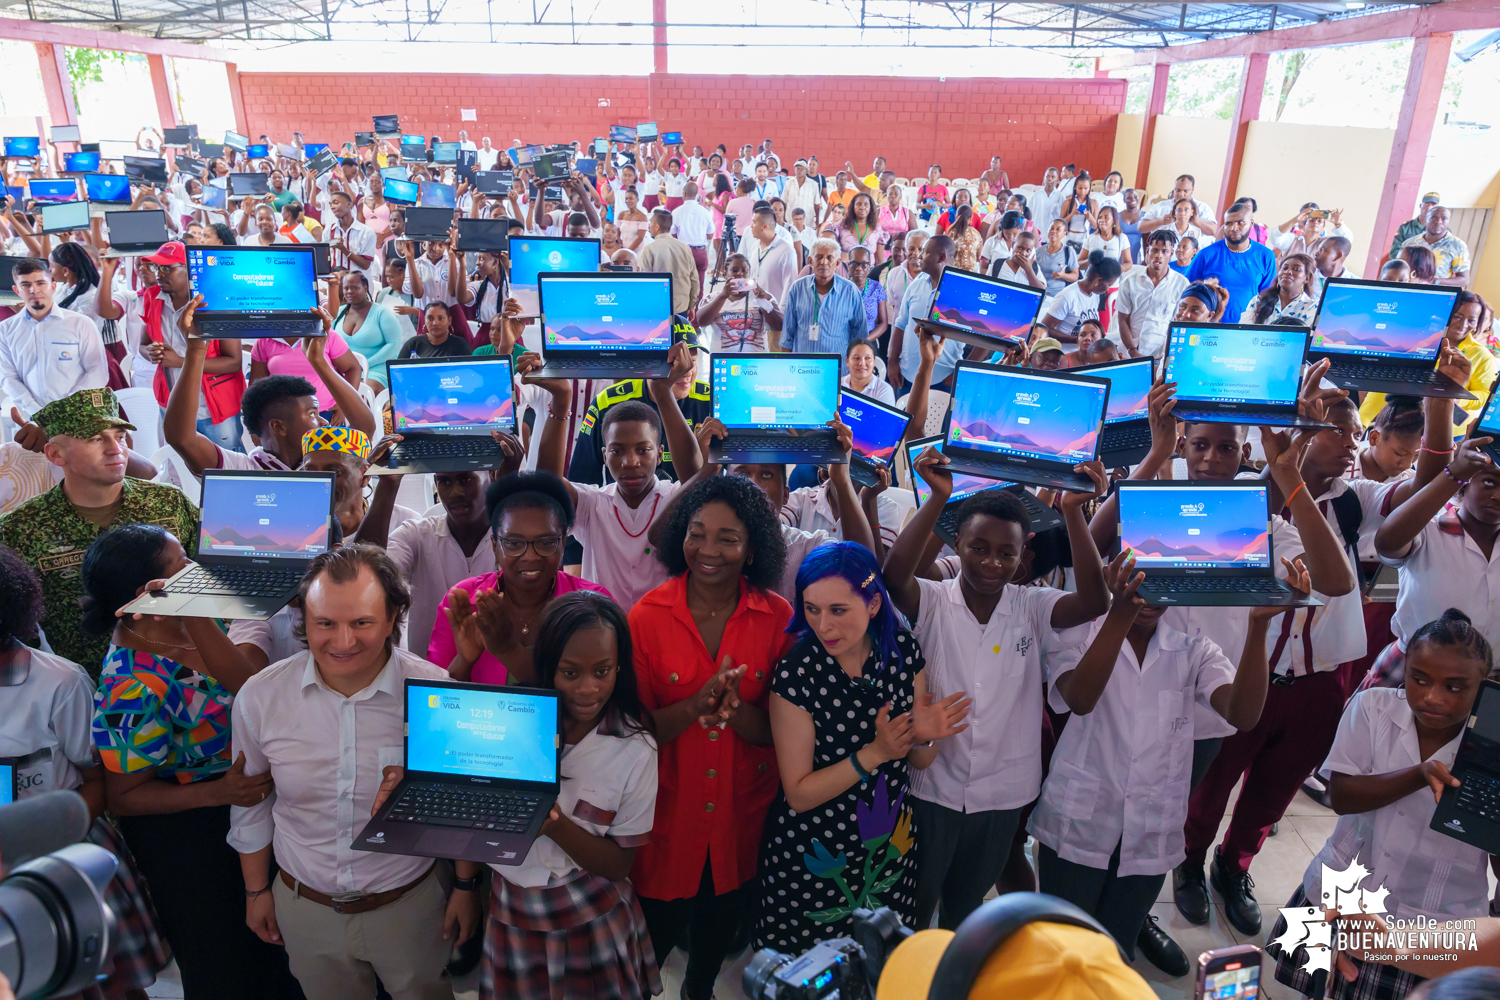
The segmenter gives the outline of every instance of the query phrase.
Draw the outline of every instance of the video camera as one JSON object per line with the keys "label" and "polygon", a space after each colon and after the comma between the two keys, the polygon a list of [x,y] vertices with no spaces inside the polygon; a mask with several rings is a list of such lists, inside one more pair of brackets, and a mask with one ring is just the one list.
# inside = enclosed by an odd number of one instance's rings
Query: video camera
{"label": "video camera", "polygon": [[[874,910],[856,909],[852,915],[852,937],[840,937],[821,942],[796,958],[769,948],[759,950],[747,965],[742,976],[742,991],[751,1000],[873,1000],[886,956],[901,942],[913,933],[889,907]],[[726,217],[726,233],[733,220]]]}

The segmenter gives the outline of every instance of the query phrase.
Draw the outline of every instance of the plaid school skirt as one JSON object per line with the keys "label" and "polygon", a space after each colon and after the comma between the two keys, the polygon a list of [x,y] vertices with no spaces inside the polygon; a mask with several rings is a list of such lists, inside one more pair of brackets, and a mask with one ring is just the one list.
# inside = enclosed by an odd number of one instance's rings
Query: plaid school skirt
{"label": "plaid school skirt", "polygon": [[88,1000],[122,997],[128,989],[144,989],[154,984],[158,973],[171,961],[171,950],[157,927],[157,917],[144,880],[127,845],[112,823],[102,816],[91,825],[86,841],[111,852],[119,861],[116,874],[102,895],[117,917],[116,929],[110,943],[110,956],[106,966],[107,978],[102,982],[79,994]]}
{"label": "plaid school skirt", "polygon": [[[1423,978],[1390,965],[1353,960],[1358,972],[1356,979],[1351,982],[1335,969],[1329,973],[1326,995],[1330,1000],[1401,1000],[1414,991]],[[1312,975],[1303,968],[1307,960],[1306,948],[1299,947],[1288,953],[1274,944],[1268,944],[1265,951],[1276,960],[1275,975],[1276,980],[1309,997],[1316,993]],[[1300,884],[1285,907],[1294,908],[1309,906],[1309,902]],[[1285,917],[1279,915],[1275,925],[1266,938],[1270,941],[1286,932],[1287,924]]]}
{"label": "plaid school skirt", "polygon": [[635,892],[628,881],[617,882],[581,872],[577,878],[560,886],[522,889],[496,877],[485,934],[479,995],[482,1000],[640,1000],[662,991],[654,952]]}

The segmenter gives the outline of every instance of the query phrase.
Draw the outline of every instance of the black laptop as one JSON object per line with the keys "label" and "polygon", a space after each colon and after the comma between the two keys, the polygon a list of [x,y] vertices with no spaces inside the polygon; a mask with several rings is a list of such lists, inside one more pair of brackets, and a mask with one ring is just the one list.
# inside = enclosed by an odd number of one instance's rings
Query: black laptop
{"label": "black laptop", "polygon": [[981,274],[949,267],[944,269],[927,316],[922,318],[923,323],[941,332],[946,338],[995,351],[1011,350],[1025,343],[1046,291],[1026,285],[1019,285]]}
{"label": "black laptop", "polygon": [[560,699],[557,689],[540,689],[407,678],[404,683],[404,777],[351,845],[353,850],[465,860],[495,865],[519,865],[524,861],[560,792],[560,766],[563,754]]}
{"label": "black laptop", "polygon": [[301,579],[315,558],[333,545],[334,474],[306,472],[256,472],[209,469],[204,471],[200,533],[196,560],[166,582],[164,589],[138,597],[124,610],[146,614],[261,620],[270,618],[296,595]]}
{"label": "black laptop", "polygon": [[508,250],[508,239],[510,228],[510,219],[502,217],[498,219],[459,218],[457,222],[458,238],[456,249],[462,252],[504,252]]}
{"label": "black laptop", "polygon": [[1110,380],[1087,375],[1073,375],[962,361],[956,369],[951,406],[945,427],[945,453],[954,472],[1077,492],[1094,492],[1096,482],[1086,473],[1075,471],[1075,466],[1096,459],[1110,390]]}
{"label": "black laptop", "polygon": [[171,239],[167,229],[165,212],[161,210],[138,210],[134,211],[115,211],[103,213],[110,246],[103,256],[121,258],[146,256],[157,252],[163,244]]}
{"label": "black laptop", "polygon": [[506,457],[490,432],[516,433],[511,357],[467,357],[396,360],[386,362],[394,432],[404,436],[382,463],[369,468],[370,475],[489,470],[500,467]]}
{"label": "black laptop", "polygon": [[1148,402],[1149,394],[1154,385],[1154,358],[1135,358],[1064,370],[1061,374],[1081,374],[1108,379],[1111,386],[1105,425],[1099,449],[1099,458],[1107,468],[1127,467],[1139,462],[1150,451],[1151,437]]}
{"label": "black laptop", "polygon": [[1165,355],[1165,381],[1176,383],[1174,415],[1180,421],[1242,424],[1252,426],[1334,428],[1333,424],[1300,416],[1297,408],[1310,331],[1303,327],[1173,322],[1169,326]]}
{"label": "black laptop", "polygon": [[1123,480],[1118,482],[1119,551],[1130,550],[1145,578],[1137,593],[1149,604],[1171,606],[1321,606],[1322,602],[1293,590],[1277,576],[1278,563],[1271,541],[1270,482],[1261,480],[1219,482],[1155,480]]}
{"label": "black laptop", "polygon": [[879,469],[892,470],[898,447],[907,430],[912,418],[905,410],[879,401],[846,387],[841,390],[839,409],[840,420],[851,429],[853,437],[852,449],[849,459],[849,474],[856,486],[871,487],[879,484]]}
{"label": "black laptop", "polygon": [[187,249],[187,261],[194,290],[204,298],[196,316],[200,334],[206,338],[251,339],[257,338],[318,336],[323,332],[321,318],[313,311],[318,305],[314,255],[297,246],[193,246]]}
{"label": "black laptop", "polygon": [[[963,501],[976,494],[990,490],[1008,490],[1021,499],[1030,519],[1030,530],[1035,534],[1064,525],[1063,518],[1057,511],[1042,504],[1035,495],[1019,484],[952,472],[953,488],[934,529],[934,533],[951,547],[955,543],[958,525],[958,511]],[[906,442],[906,449],[909,469],[915,470],[916,460],[929,446],[943,452],[943,437],[936,436]],[[912,485],[918,509],[930,499],[931,487],[913,470]]]}
{"label": "black laptop", "polygon": [[547,378],[631,378],[652,379],[665,378],[671,371],[669,352],[672,345],[672,275],[667,272],[603,272],[595,271],[544,273],[538,275],[544,366],[534,374]]}
{"label": "black laptop", "polygon": [[1461,784],[1456,788],[1445,788],[1433,814],[1429,828],[1491,854],[1500,854],[1500,684],[1483,680],[1450,772]]}
{"label": "black laptop", "polygon": [[831,425],[839,406],[840,355],[832,354],[767,353],[763,354],[719,354],[713,356],[711,364],[712,414],[725,425],[729,436],[712,441],[708,462],[719,463],[847,464],[847,458]]}
{"label": "black laptop", "polygon": [[449,240],[449,231],[454,224],[454,211],[450,208],[418,207],[405,208],[405,225],[404,236],[400,239],[427,242],[440,242]]}
{"label": "black laptop", "polygon": [[1309,364],[1328,358],[1332,365],[1323,378],[1340,388],[1360,391],[1473,400],[1473,394],[1436,370],[1446,329],[1461,289],[1451,286],[1330,278],[1325,283],[1308,355]]}
{"label": "black laptop", "polygon": [[[1479,416],[1470,429],[1467,436],[1474,438],[1492,438],[1491,444],[1480,446],[1491,458],[1500,464],[1500,377],[1491,387],[1490,394]],[[1455,415],[1459,415],[1462,411],[1455,409]]]}

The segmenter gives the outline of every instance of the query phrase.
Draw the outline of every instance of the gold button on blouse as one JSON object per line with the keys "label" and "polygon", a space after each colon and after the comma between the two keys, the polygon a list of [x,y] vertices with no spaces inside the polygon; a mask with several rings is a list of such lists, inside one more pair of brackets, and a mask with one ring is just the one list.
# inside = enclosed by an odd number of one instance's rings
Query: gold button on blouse
{"label": "gold button on blouse", "polygon": [[716,778],[717,774],[716,769],[711,768],[706,770],[706,777],[711,779]]}
{"label": "gold button on blouse", "polygon": [[763,762],[758,765],[758,772],[762,774],[766,772],[768,768],[768,763]]}
{"label": "gold button on blouse", "polygon": [[708,739],[711,741],[715,741],[719,740],[720,732],[715,729],[708,732]]}
{"label": "gold button on blouse", "polygon": [[677,683],[679,680],[679,673],[674,672],[669,675],[669,683]]}
{"label": "gold button on blouse", "polygon": [[706,802],[704,806],[705,812],[713,812],[715,808],[714,803],[710,802]]}

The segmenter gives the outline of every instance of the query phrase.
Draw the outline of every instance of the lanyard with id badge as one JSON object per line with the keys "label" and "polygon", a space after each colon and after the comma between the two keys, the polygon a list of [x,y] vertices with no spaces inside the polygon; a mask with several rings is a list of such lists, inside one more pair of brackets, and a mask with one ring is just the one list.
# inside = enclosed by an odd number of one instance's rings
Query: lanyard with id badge
{"label": "lanyard with id badge", "polygon": [[[814,312],[813,319],[808,332],[808,338],[810,342],[815,343],[819,342],[819,320],[821,305],[822,301],[828,296],[819,296],[814,288]],[[831,291],[827,294],[831,295]]]}

